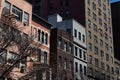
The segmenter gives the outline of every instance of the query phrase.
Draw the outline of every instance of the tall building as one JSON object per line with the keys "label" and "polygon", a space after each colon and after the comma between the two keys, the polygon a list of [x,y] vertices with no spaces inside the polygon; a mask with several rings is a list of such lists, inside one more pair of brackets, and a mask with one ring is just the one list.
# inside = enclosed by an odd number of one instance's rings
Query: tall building
{"label": "tall building", "polygon": [[114,62],[115,64],[115,80],[120,80],[120,61],[119,60],[115,58]]}
{"label": "tall building", "polygon": [[[88,72],[87,74],[90,79],[100,79],[107,80],[105,79],[111,80],[109,79],[114,79],[114,57],[113,40],[112,30],[111,15],[111,9],[110,1],[108,0],[81,0],[77,1],[69,0],[55,0],[57,1],[52,0],[50,1],[49,2],[48,14],[60,13],[61,15],[65,15],[69,16],[70,18],[74,18],[79,21],[82,25],[85,25],[86,29],[86,35],[87,41],[86,39],[87,45],[87,56],[88,62],[89,60],[87,67],[88,65]],[[63,16],[63,19],[67,17],[65,16]],[[66,14],[65,13],[66,11]],[[73,16],[70,16],[71,15]]]}
{"label": "tall building", "polygon": [[75,20],[74,19],[62,20],[62,17],[60,15],[56,14],[52,15],[50,15],[48,19],[48,21],[52,24],[53,24],[52,28],[57,27],[58,27],[66,31],[66,33],[68,32],[72,37],[73,35],[73,50],[75,50],[71,53],[74,55],[74,64],[73,62],[74,67],[73,72],[74,70],[74,80],[86,80],[87,78],[87,61],[86,46],[86,35],[85,28]]}
{"label": "tall building", "polygon": [[120,1],[117,2],[111,3],[111,7],[112,19],[113,35],[114,42],[114,46],[115,58],[116,58],[120,60],[120,56],[119,58],[120,54],[118,53],[120,53],[119,49],[120,45],[120,38],[119,40],[120,34],[117,33],[119,33],[120,25]]}

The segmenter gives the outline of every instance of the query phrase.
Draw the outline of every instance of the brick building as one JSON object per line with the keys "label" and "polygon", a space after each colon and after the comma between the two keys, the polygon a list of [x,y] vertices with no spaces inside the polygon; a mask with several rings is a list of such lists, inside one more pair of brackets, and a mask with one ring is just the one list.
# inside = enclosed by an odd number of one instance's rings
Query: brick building
{"label": "brick building", "polygon": [[66,32],[65,31],[58,28],[55,28],[51,30],[51,49],[50,47],[51,52],[50,59],[50,63],[52,70],[52,80],[73,80],[73,68],[74,70],[73,65],[73,37],[71,36]]}
{"label": "brick building", "polygon": [[73,48],[74,52],[73,50],[74,60],[74,79],[77,80],[82,80],[80,79],[85,80],[87,79],[87,61],[86,46],[86,35],[85,28],[75,20],[73,19],[63,20],[61,16],[57,14],[53,14],[55,15],[49,15],[48,21],[53,25],[52,28],[55,28],[57,26],[59,28],[64,30],[69,33],[69,35],[73,36]]}
{"label": "brick building", "polygon": [[[17,51],[19,50],[19,46],[18,48],[17,43],[19,44],[20,39],[23,39],[24,36],[24,40],[27,40],[26,43],[27,43],[28,39],[27,38],[30,33],[31,20],[32,16],[32,5],[27,2],[24,0],[15,1],[11,0],[0,0],[0,24],[1,24],[0,28],[2,28],[2,31],[0,33],[2,32],[2,37],[4,37],[4,41],[5,39],[4,35],[5,36],[11,35],[6,33],[8,33],[10,29],[13,30],[12,33],[13,34],[11,38],[8,39],[8,40],[12,38],[14,35],[14,42],[8,46],[6,46],[5,50],[1,51],[3,52],[0,52],[1,56],[4,58],[0,63],[1,65],[5,64],[8,67],[14,64],[11,63],[15,63],[11,61],[16,59],[15,57],[19,56],[21,51]],[[19,62],[14,66],[16,67],[12,68],[12,72],[10,69],[10,73],[8,77],[12,78],[13,79],[19,79],[20,77],[26,75],[22,73],[21,74],[21,69],[22,65],[26,66],[26,64],[21,62]],[[0,75],[1,77],[2,71],[1,69]],[[17,27],[18,30],[17,31],[15,27]],[[0,49],[2,49],[1,46]],[[1,43],[0,46],[2,45]],[[23,48],[25,47],[24,45]],[[0,36],[1,38],[1,34]],[[6,76],[5,78],[7,78]],[[5,35],[6,34],[8,35]],[[2,43],[2,40],[1,41]],[[2,54],[3,53],[5,54]]]}

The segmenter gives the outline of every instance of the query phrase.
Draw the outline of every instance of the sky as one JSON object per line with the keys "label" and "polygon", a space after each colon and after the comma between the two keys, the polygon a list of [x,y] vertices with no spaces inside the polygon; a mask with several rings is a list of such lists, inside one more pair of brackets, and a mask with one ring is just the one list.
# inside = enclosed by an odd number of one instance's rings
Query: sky
{"label": "sky", "polygon": [[120,0],[111,0],[111,3],[115,2],[120,1]]}

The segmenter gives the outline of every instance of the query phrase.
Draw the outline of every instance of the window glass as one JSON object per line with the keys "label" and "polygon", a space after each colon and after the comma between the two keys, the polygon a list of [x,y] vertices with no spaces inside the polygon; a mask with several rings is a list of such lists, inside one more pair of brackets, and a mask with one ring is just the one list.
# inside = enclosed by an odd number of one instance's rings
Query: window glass
{"label": "window glass", "polygon": [[17,15],[17,19],[18,21],[22,21],[22,10],[21,10],[18,8],[14,6],[13,5],[12,12]]}

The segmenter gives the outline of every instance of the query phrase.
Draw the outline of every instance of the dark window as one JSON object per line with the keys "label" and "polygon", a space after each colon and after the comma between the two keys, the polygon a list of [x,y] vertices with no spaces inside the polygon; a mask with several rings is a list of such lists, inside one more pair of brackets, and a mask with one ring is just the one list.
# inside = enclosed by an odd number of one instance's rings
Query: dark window
{"label": "dark window", "polygon": [[75,62],[75,72],[78,72],[78,64],[79,63]]}
{"label": "dark window", "polygon": [[82,51],[83,50],[79,49],[79,57],[82,58]]}
{"label": "dark window", "polygon": [[75,56],[79,55],[78,54],[78,49],[75,45]]}
{"label": "dark window", "polygon": [[77,39],[77,31],[78,30],[74,29],[74,35]]}
{"label": "dark window", "polygon": [[41,50],[39,49],[37,49],[37,61],[41,61]]}
{"label": "dark window", "polygon": [[86,66],[84,66],[84,74],[86,77],[86,73],[87,69],[86,71]]}
{"label": "dark window", "polygon": [[17,19],[18,21],[22,21],[22,10],[21,10],[18,8],[14,6],[13,5],[12,12],[17,15]]}
{"label": "dark window", "polygon": [[10,8],[11,4],[10,3],[5,1],[5,3],[4,12],[2,13],[8,13],[9,15],[10,11]]}
{"label": "dark window", "polygon": [[41,32],[42,31],[38,30],[38,41],[40,41],[40,38]]}
{"label": "dark window", "polygon": [[44,63],[48,64],[47,63],[47,52],[44,52]]}
{"label": "dark window", "polygon": [[24,26],[28,26],[29,24],[29,14],[25,12],[24,13],[24,24],[23,22]]}
{"label": "dark window", "polygon": [[44,32],[42,32],[42,43],[44,43]]}
{"label": "dark window", "polygon": [[81,33],[79,31],[79,40],[81,40]]}
{"label": "dark window", "polygon": [[48,34],[46,32],[45,37],[45,43],[47,46],[48,42]]}

